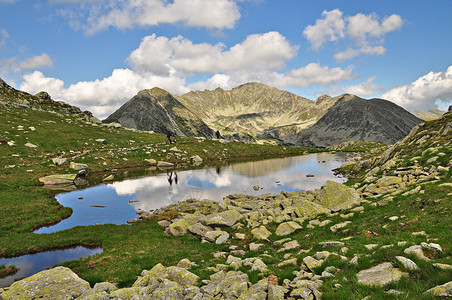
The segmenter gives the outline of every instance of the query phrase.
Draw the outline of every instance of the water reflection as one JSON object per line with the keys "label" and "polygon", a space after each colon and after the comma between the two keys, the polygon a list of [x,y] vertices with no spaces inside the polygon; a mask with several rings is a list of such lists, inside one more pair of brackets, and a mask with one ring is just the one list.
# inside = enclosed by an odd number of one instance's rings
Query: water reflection
{"label": "water reflection", "polygon": [[[332,170],[340,166],[345,160],[345,154],[332,154],[322,153],[302,156],[232,164],[227,166],[219,167],[211,167],[203,169],[182,171],[167,170],[166,173],[162,173],[137,179],[131,179],[93,187],[82,190],[58,195],[57,199],[62,205],[71,207],[74,211],[71,217],[51,227],[38,229],[38,233],[52,232],[69,228],[79,225],[88,225],[108,223],[123,224],[136,217],[136,210],[152,210],[190,198],[201,199],[221,200],[224,196],[234,193],[242,193],[254,195],[259,195],[263,193],[279,193],[283,190],[290,191],[299,190],[318,189],[328,180],[344,182],[345,178],[334,176]],[[256,192],[253,188],[254,185],[259,185],[260,189]],[[315,177],[305,177],[309,174]]]}
{"label": "water reflection", "polygon": [[16,278],[22,278],[27,277],[58,264],[68,261],[77,260],[83,257],[90,256],[101,253],[103,248],[94,248],[90,249],[79,245],[78,247],[60,250],[56,250],[29,255],[25,255],[13,258],[4,259],[0,259],[0,265],[4,265],[9,266],[13,265],[20,269],[19,271],[12,275],[5,278],[0,278],[0,287],[8,286],[12,284]]}

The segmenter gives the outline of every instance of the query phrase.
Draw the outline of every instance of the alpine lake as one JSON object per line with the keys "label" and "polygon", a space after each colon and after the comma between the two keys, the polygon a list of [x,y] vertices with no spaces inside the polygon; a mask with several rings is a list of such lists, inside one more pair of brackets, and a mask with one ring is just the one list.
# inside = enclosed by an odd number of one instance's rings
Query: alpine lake
{"label": "alpine lake", "polygon": [[[126,224],[135,218],[140,210],[151,211],[188,199],[208,199],[218,201],[222,200],[225,196],[236,193],[241,193],[249,195],[260,195],[266,193],[277,194],[283,191],[294,191],[319,189],[328,180],[342,183],[346,181],[345,177],[335,175],[333,170],[341,166],[347,158],[347,153],[317,153],[299,156],[243,162],[232,162],[216,166],[208,166],[182,170],[176,169],[162,169],[154,167],[140,170],[126,171],[115,177],[117,181],[105,183],[90,183],[82,189],[62,192],[56,191],[55,197],[61,205],[72,208],[73,212],[70,217],[54,225],[37,229],[35,234],[44,234],[68,229],[77,226],[83,226],[101,224]],[[20,269],[17,273],[0,280],[0,287],[11,285],[15,280],[29,276],[60,263],[72,260],[77,260],[83,257],[97,254],[102,252],[101,248],[88,248],[80,246],[73,248],[56,250],[11,258],[0,258],[0,265],[13,265]]]}

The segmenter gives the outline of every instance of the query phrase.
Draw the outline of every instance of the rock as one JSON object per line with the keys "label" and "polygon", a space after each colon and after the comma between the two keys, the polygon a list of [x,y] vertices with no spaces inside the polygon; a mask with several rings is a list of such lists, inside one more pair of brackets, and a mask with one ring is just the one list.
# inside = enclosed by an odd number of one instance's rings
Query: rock
{"label": "rock", "polygon": [[256,192],[257,191],[260,189],[259,185],[254,185],[253,188]]}
{"label": "rock", "polygon": [[188,231],[194,234],[200,235],[200,236],[204,237],[208,231],[213,231],[213,229],[211,227],[203,225],[204,224],[198,223],[194,223],[196,224],[190,225],[188,227]]}
{"label": "rock", "polygon": [[169,150],[174,152],[179,153],[183,151],[179,150],[176,146],[169,149]]}
{"label": "rock", "polygon": [[221,244],[225,243],[228,239],[229,237],[229,233],[225,232],[224,232],[216,239],[215,243],[217,244]]}
{"label": "rock", "polygon": [[295,249],[299,247],[300,247],[300,245],[298,241],[296,240],[292,241],[291,241],[284,244],[282,248],[277,251],[277,253],[283,252],[289,250]]}
{"label": "rock", "polygon": [[302,226],[295,222],[291,221],[283,223],[281,223],[277,228],[275,232],[275,234],[278,236],[285,236],[290,234],[296,231],[297,230],[302,228]]}
{"label": "rock", "polygon": [[[173,300],[180,300],[184,299],[184,289],[181,285],[176,282],[168,280],[169,279],[164,279],[163,281],[158,288],[154,291],[150,297],[145,299],[164,300],[170,299]],[[122,299],[124,298],[119,298]]]}
{"label": "rock", "polygon": [[28,142],[24,145],[27,147],[33,148],[37,148],[38,146]]}
{"label": "rock", "polygon": [[422,260],[426,260],[426,261],[430,260],[429,258],[425,256],[422,250],[422,246],[420,245],[415,245],[405,249],[404,252],[406,254],[410,254],[415,256]]}
{"label": "rock", "polygon": [[322,261],[320,261],[310,256],[306,256],[303,260],[304,264],[312,271],[313,271],[313,269],[322,265]]}
{"label": "rock", "polygon": [[379,244],[366,244],[368,245],[364,245],[366,249],[371,250],[379,246],[377,245]]}
{"label": "rock", "polygon": [[443,251],[441,246],[439,244],[433,243],[428,243],[422,242],[421,244],[422,248],[423,248],[436,251],[437,252],[441,252]]}
{"label": "rock", "polygon": [[219,237],[224,234],[227,234],[227,232],[218,230],[214,230],[206,233],[204,237],[207,241],[213,242]]}
{"label": "rock", "polygon": [[81,163],[70,162],[70,168],[78,171],[80,170],[84,170],[88,168],[89,167],[85,164]]}
{"label": "rock", "polygon": [[146,163],[147,162],[152,166],[153,166],[157,165],[157,161],[154,159],[145,159]]}
{"label": "rock", "polygon": [[361,201],[359,194],[355,189],[351,188],[339,183],[328,180],[318,193],[316,197],[313,202],[319,204],[333,212],[351,208],[354,206],[359,205]]}
{"label": "rock", "polygon": [[203,221],[204,225],[211,226],[232,226],[238,221],[243,218],[243,215],[236,210],[228,210],[219,213],[207,215],[205,219]]}
{"label": "rock", "polygon": [[240,240],[244,240],[245,238],[246,237],[244,233],[236,233],[234,234],[235,238],[236,238]]}
{"label": "rock", "polygon": [[271,233],[265,226],[261,226],[258,228],[256,228],[251,231],[252,234],[255,239],[262,240],[268,240],[268,238],[271,234]]}
{"label": "rock", "polygon": [[125,288],[116,290],[110,293],[110,299],[122,299],[127,299],[127,300],[131,299],[135,297],[138,297],[141,290],[141,287],[132,287],[130,288]]}
{"label": "rock", "polygon": [[181,285],[182,286],[186,287],[188,286],[197,285],[199,278],[198,276],[185,269],[184,268],[171,266],[172,267],[167,267],[168,277],[169,280],[174,281]]}
{"label": "rock", "polygon": [[276,265],[278,268],[289,265],[293,265],[297,266],[297,258],[291,258],[293,259],[289,259],[281,262]]}
{"label": "rock", "polygon": [[450,281],[442,285],[437,286],[423,293],[428,295],[428,294],[432,295],[436,297],[452,297],[452,281]]}
{"label": "rock", "polygon": [[52,158],[52,162],[57,165],[61,165],[65,163],[68,160],[65,158]]}
{"label": "rock", "polygon": [[0,295],[0,298],[5,299],[39,299],[43,298],[52,299],[73,299],[81,295],[90,289],[90,284],[86,281],[81,279],[73,272],[69,268],[63,267],[57,267],[52,269],[40,272],[32,276],[13,283],[10,288],[9,288]]}
{"label": "rock", "polygon": [[369,286],[383,286],[392,282],[398,281],[404,276],[409,275],[397,268],[394,268],[390,262],[385,262],[378,265],[365,270],[360,271],[357,275],[358,283]]}
{"label": "rock", "polygon": [[200,156],[196,155],[191,157],[190,156],[190,160],[195,163],[202,163],[203,161],[203,160]]}
{"label": "rock", "polygon": [[263,247],[263,244],[258,244],[253,242],[249,244],[249,247],[250,251],[255,251],[259,250],[262,245]]}
{"label": "rock", "polygon": [[186,269],[190,269],[192,266],[192,264],[190,260],[185,258],[181,260],[180,260],[178,264],[177,263],[177,267]]}
{"label": "rock", "polygon": [[352,222],[350,221],[343,221],[345,222],[338,223],[330,227],[330,230],[333,232],[337,232],[337,230],[346,226]]}
{"label": "rock", "polygon": [[171,224],[168,228],[169,231],[171,235],[178,236],[186,234],[188,230],[189,225],[187,221],[183,219],[182,219]]}
{"label": "rock", "polygon": [[323,245],[323,248],[336,247],[342,247],[346,245],[342,242],[336,241],[327,241],[325,242],[320,242],[320,245]]}
{"label": "rock", "polygon": [[99,143],[104,144],[106,143],[106,139],[96,139],[95,141]]}
{"label": "rock", "polygon": [[268,271],[267,265],[260,259],[258,257],[254,262],[251,267],[251,272],[253,271],[264,272]]}
{"label": "rock", "polygon": [[145,277],[146,276],[158,278],[167,278],[168,276],[167,268],[160,263],[158,263],[150,270],[143,270],[141,274],[141,276]]}
{"label": "rock", "polygon": [[452,265],[439,263],[434,263],[433,266],[437,268],[439,268],[445,270],[452,270]]}
{"label": "rock", "polygon": [[394,221],[398,220],[400,218],[397,216],[393,216],[389,218],[389,220]]}
{"label": "rock", "polygon": [[277,285],[269,285],[268,288],[268,296],[267,300],[283,300],[284,298],[285,293],[287,293],[287,289],[281,286]]}
{"label": "rock", "polygon": [[333,222],[330,220],[325,220],[319,223],[319,227],[323,227]]}
{"label": "rock", "polygon": [[77,174],[54,174],[56,175],[51,175],[39,178],[39,181],[45,184],[46,185],[62,185],[73,184],[75,179],[77,178]]}
{"label": "rock", "polygon": [[305,219],[303,220],[315,218],[317,216],[321,214],[327,214],[331,212],[326,208],[321,205],[318,204],[307,200],[301,199],[298,199],[294,200],[291,208],[292,208],[294,213],[300,218]]}
{"label": "rock", "polygon": [[[201,287],[201,291],[205,294],[210,295],[212,300],[213,297],[221,295],[225,299],[235,299],[240,297],[243,293],[247,291],[250,284],[249,279],[247,275],[239,271],[238,272],[232,271],[227,272],[221,271],[210,276],[211,280],[207,285]],[[209,299],[209,297],[206,297],[202,299]]]}
{"label": "rock", "polygon": [[104,178],[103,179],[104,183],[106,181],[114,181],[114,174],[113,176],[112,174]]}
{"label": "rock", "polygon": [[410,259],[406,258],[402,256],[396,256],[396,259],[401,263],[402,263],[405,268],[409,270],[417,270],[419,269],[417,265]]}
{"label": "rock", "polygon": [[167,220],[162,220],[160,221],[159,221],[156,223],[162,227],[166,227],[165,228],[171,225],[171,222]]}
{"label": "rock", "polygon": [[163,161],[158,161],[157,163],[157,167],[166,168],[170,168],[174,166],[174,164],[172,163],[167,162]]}

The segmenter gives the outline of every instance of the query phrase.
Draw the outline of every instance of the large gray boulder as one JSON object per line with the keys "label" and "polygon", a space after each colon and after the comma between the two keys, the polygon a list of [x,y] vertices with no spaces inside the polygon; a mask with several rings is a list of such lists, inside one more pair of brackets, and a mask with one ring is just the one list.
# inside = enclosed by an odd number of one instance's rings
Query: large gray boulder
{"label": "large gray boulder", "polygon": [[203,221],[204,225],[209,226],[232,226],[238,221],[243,218],[243,215],[236,210],[227,210],[222,212],[208,215],[206,217]]}
{"label": "large gray boulder", "polygon": [[354,189],[333,181],[327,181],[318,193],[314,201],[312,202],[319,204],[333,212],[351,208],[352,207],[360,204],[361,200],[359,193]]}
{"label": "large gray boulder", "polygon": [[398,268],[394,268],[390,262],[385,262],[378,265],[365,270],[360,271],[357,275],[358,283],[369,286],[383,286],[392,282],[399,281],[403,276],[407,276],[409,273],[403,272]]}
{"label": "large gray boulder", "polygon": [[0,298],[7,299],[73,299],[81,295],[90,289],[90,286],[88,282],[80,278],[68,268],[64,267],[57,267],[52,269],[43,271],[14,283],[11,287],[1,294]]}
{"label": "large gray boulder", "polygon": [[44,183],[44,185],[63,185],[74,184],[74,180],[76,179],[78,175],[76,174],[56,174],[54,175],[45,176],[40,178],[39,179],[40,182]]}

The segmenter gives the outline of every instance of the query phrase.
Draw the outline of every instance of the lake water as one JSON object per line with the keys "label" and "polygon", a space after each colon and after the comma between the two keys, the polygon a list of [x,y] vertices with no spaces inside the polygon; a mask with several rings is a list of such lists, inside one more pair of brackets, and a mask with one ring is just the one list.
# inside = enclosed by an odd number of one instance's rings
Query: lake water
{"label": "lake water", "polygon": [[[126,224],[128,220],[134,219],[138,210],[154,210],[167,205],[191,198],[200,199],[207,199],[219,201],[225,196],[235,193],[242,193],[250,195],[259,195],[265,193],[277,194],[283,191],[292,191],[318,189],[328,180],[339,182],[346,182],[345,178],[334,175],[332,170],[339,167],[345,162],[346,154],[340,153],[333,154],[327,153],[319,153],[300,156],[249,162],[233,163],[220,167],[207,167],[202,169],[178,171],[172,170],[140,178],[124,180],[96,186],[57,195],[57,199],[62,205],[73,208],[73,214],[68,218],[55,225],[38,229],[35,233],[50,233],[74,227],[78,225],[90,225],[110,223],[117,224]],[[260,188],[257,192],[252,188],[257,184]]]}
{"label": "lake water", "polygon": [[15,279],[27,277],[58,264],[68,261],[77,260],[83,257],[95,255],[102,252],[102,248],[99,247],[90,249],[79,245],[78,247],[45,252],[29,255],[25,255],[13,258],[4,259],[0,259],[0,265],[4,265],[9,266],[13,265],[19,269],[18,272],[5,278],[0,278],[0,287],[8,286],[14,283]]}

